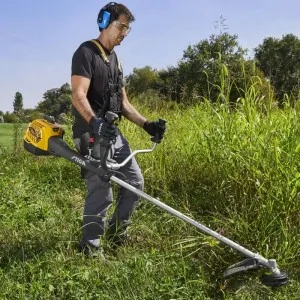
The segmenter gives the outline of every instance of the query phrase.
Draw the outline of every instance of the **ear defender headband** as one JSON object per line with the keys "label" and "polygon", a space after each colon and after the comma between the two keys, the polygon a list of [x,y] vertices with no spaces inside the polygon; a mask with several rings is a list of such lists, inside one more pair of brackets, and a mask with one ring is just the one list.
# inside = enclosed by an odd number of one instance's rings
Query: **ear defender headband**
{"label": "ear defender headband", "polygon": [[109,11],[111,7],[117,4],[116,2],[110,2],[100,10],[97,21],[98,25],[100,30],[105,29],[108,27],[112,20],[111,13]]}

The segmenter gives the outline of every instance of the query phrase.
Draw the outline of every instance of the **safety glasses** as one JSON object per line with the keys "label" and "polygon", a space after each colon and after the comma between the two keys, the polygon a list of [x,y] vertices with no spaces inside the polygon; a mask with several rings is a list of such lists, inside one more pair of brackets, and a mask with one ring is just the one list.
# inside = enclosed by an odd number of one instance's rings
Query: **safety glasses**
{"label": "safety glasses", "polygon": [[131,30],[131,26],[130,28],[128,25],[117,20],[113,21],[112,24],[116,26],[121,32],[126,34],[127,36]]}

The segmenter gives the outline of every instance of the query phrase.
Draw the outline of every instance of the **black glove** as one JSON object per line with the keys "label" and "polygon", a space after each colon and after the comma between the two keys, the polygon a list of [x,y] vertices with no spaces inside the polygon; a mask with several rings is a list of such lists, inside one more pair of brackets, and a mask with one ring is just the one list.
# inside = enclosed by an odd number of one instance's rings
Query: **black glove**
{"label": "black glove", "polygon": [[161,123],[158,121],[150,121],[152,122],[146,121],[143,126],[143,129],[151,136],[155,138],[151,139],[153,141],[157,143],[160,143],[164,135],[166,128],[165,122]]}
{"label": "black glove", "polygon": [[94,132],[95,136],[98,136],[103,139],[110,140],[108,141],[114,140],[117,135],[117,127],[114,125],[109,123],[105,120],[101,118],[98,118],[94,116],[90,121],[89,124],[93,130],[93,134]]}

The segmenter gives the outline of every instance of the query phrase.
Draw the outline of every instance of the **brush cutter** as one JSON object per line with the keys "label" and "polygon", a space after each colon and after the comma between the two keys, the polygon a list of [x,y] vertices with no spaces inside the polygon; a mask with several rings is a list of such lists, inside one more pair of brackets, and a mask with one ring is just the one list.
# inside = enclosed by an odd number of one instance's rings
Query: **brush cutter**
{"label": "brush cutter", "polygon": [[[247,249],[242,246],[201,224],[189,217],[141,191],[115,176],[116,174],[120,175],[117,170],[123,166],[134,156],[139,153],[143,153],[152,152],[157,145],[155,137],[151,139],[154,143],[151,149],[133,151],[123,162],[119,164],[112,160],[107,158],[111,145],[110,141],[105,141],[99,142],[100,160],[89,156],[84,156],[73,150],[63,141],[64,129],[51,118],[44,116],[44,119],[36,119],[29,124],[24,137],[24,148],[31,153],[35,155],[51,155],[64,158],[77,165],[96,174],[103,180],[112,181],[145,199],[164,210],[201,230],[203,232],[211,236],[224,243],[233,249],[241,253],[247,258],[227,268],[223,274],[224,278],[249,270],[264,267],[269,271],[261,277],[261,281],[264,285],[274,287],[284,285],[288,283],[288,277],[286,273],[279,270],[275,259],[268,259]],[[111,112],[107,112],[105,118],[110,123],[114,123],[118,116]],[[159,120],[163,125],[165,120]]]}

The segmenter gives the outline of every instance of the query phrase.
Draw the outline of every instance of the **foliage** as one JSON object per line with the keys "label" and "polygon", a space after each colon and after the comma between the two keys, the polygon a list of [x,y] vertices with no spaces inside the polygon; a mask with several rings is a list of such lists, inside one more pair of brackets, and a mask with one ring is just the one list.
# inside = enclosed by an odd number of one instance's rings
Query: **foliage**
{"label": "foliage", "polygon": [[184,94],[185,88],[180,77],[179,70],[177,67],[168,67],[167,69],[163,69],[158,72],[158,78],[156,83],[155,88],[159,93],[160,97],[167,100],[175,100],[176,102],[180,102],[182,98],[185,98],[186,94]]}
{"label": "foliage", "polygon": [[280,39],[271,37],[265,38],[259,46],[255,48],[255,58],[259,67],[270,81],[276,92],[278,99],[282,102],[285,94],[292,96],[294,100],[299,100],[300,82],[300,39],[296,36],[292,34],[287,34]]}
{"label": "foliage", "polygon": [[[256,276],[260,271],[222,281],[221,274],[229,265],[242,259],[238,254],[167,213],[143,201],[134,216],[130,232],[132,239],[126,246],[113,251],[104,243],[108,261],[88,260],[77,252],[77,243],[80,239],[80,222],[86,185],[79,177],[79,168],[67,161],[53,157],[34,157],[27,153],[12,154],[1,149],[0,178],[1,253],[0,258],[1,293],[4,299],[137,299],[143,300],[156,299],[297,299],[300,290],[299,281],[299,203],[296,199],[300,190],[299,179],[299,153],[300,121],[297,107],[293,108],[287,104],[280,110],[274,106],[263,105],[256,99],[255,86],[245,93],[249,96],[241,101],[233,112],[227,104],[212,104],[207,100],[185,110],[176,107],[156,110],[144,107],[135,99],[134,104],[142,113],[151,119],[161,117],[167,120],[167,132],[164,140],[153,153],[136,156],[145,176],[145,191],[178,210],[215,229],[253,251],[257,251],[264,256],[277,259],[280,268],[288,272],[291,279],[290,286],[275,290],[261,286]],[[120,125],[133,149],[144,149],[149,147],[147,133],[125,120]]]}
{"label": "foliage", "polygon": [[[28,123],[23,124],[17,123],[12,123],[14,124],[8,123],[2,123],[4,124],[0,124],[0,148],[5,149],[11,152],[16,151],[17,148],[20,149],[22,142],[21,137],[23,137],[25,130],[27,127]],[[19,134],[17,134],[16,129],[18,129],[19,129],[19,130]],[[22,129],[20,129],[19,128],[21,127],[22,125]],[[0,154],[1,156],[1,152],[0,150]],[[0,172],[1,174],[1,169]]]}
{"label": "foliage", "polygon": [[255,82],[259,82],[261,97],[271,98],[269,94],[272,90],[264,77],[263,73],[255,66],[254,62],[245,58],[247,51],[239,46],[236,35],[230,35],[227,33],[221,33],[218,35],[213,35],[208,39],[201,41],[197,44],[189,47],[184,51],[184,55],[177,67],[170,67],[157,71],[148,67],[137,69],[129,76],[128,85],[132,95],[137,95],[152,89],[156,90],[161,98],[167,100],[171,100],[188,105],[192,105],[201,101],[205,98],[213,102],[224,101],[235,103],[241,98],[245,98],[245,91]]}
{"label": "foliage", "polygon": [[201,99],[205,98],[213,102],[224,100],[235,103],[239,98],[245,96],[245,90],[252,85],[252,78],[256,76],[259,80],[264,81],[262,74],[254,67],[252,62],[245,59],[247,51],[239,46],[236,35],[230,35],[226,32],[219,35],[212,35],[209,40],[204,40],[193,46],[189,46],[184,53],[183,58],[179,64],[179,72],[181,80],[186,86],[186,91],[185,95],[192,103],[197,102]]}
{"label": "foliage", "polygon": [[71,104],[71,89],[70,85],[67,83],[58,88],[54,88],[46,91],[43,96],[43,101],[39,102],[37,106],[37,110],[41,113],[49,115],[58,118],[60,114],[64,113],[68,113],[70,112]]}
{"label": "foliage", "polygon": [[39,112],[35,109],[24,109],[21,114],[17,114],[6,112],[3,116],[4,122],[7,123],[25,122],[29,122],[33,120],[41,117],[41,113]]}
{"label": "foliage", "polygon": [[13,124],[14,128],[13,129],[13,150],[15,154],[18,154],[21,150],[21,140],[23,137],[24,133],[23,129],[23,125],[20,121],[20,119],[19,118],[18,122]]}
{"label": "foliage", "polygon": [[23,97],[21,93],[20,92],[16,92],[13,103],[13,113],[19,115],[22,113],[23,109]]}
{"label": "foliage", "polygon": [[[237,35],[232,35],[226,32],[227,27],[222,16],[218,22],[215,29],[219,29],[219,33],[201,41],[194,45],[189,45],[183,54],[182,58],[176,66],[170,66],[165,69],[158,70],[148,66],[140,68],[134,68],[132,73],[125,78],[128,95],[135,97],[139,96],[143,98],[148,97],[151,93],[166,101],[172,100],[178,104],[193,105],[207,99],[212,102],[227,102],[236,103],[241,99],[245,98],[246,92],[254,83],[261,99],[271,99],[276,100],[282,105],[287,98],[294,103],[299,100],[300,91],[300,41],[298,37],[292,34],[286,34],[281,39],[270,37],[264,39],[262,44],[255,48],[255,60],[246,58],[247,50],[242,48],[239,44]],[[14,111],[12,115],[7,112],[4,117],[4,122],[14,122],[16,114],[24,123],[44,114],[53,115],[57,120],[61,114],[69,115],[71,106],[71,86],[67,83],[58,88],[54,88],[46,91],[35,109],[24,109],[24,115],[20,114],[23,109],[23,103],[22,94],[17,91],[14,102]],[[276,93],[276,99],[272,96]]]}
{"label": "foliage", "polygon": [[134,96],[135,96],[142,93],[154,88],[157,80],[158,78],[158,74],[156,70],[151,68],[150,66],[145,66],[147,67],[139,68],[134,68],[132,73],[128,76],[126,77],[126,81],[128,85],[128,93]]}
{"label": "foliage", "polygon": [[[167,120],[167,131],[164,140],[153,153],[137,156],[145,178],[145,191],[169,205],[263,256],[277,259],[280,269],[286,270],[290,277],[290,285],[279,289],[270,289],[262,286],[255,275],[262,275],[262,270],[223,281],[221,275],[225,268],[242,259],[235,251],[196,230],[180,220],[144,201],[139,206],[130,229],[131,241],[114,252],[104,239],[103,243],[108,261],[85,259],[77,250],[77,244],[81,237],[80,223],[86,186],[79,176],[79,168],[67,161],[54,157],[35,157],[22,151],[13,152],[5,146],[14,133],[14,146],[20,144],[22,136],[20,124],[0,124],[0,216],[1,220],[0,241],[0,288],[3,299],[162,299],[297,299],[300,293],[299,230],[300,159],[299,155],[300,136],[299,103],[285,96],[280,109],[274,103],[273,88],[252,60],[244,60],[244,51],[235,46],[236,37],[225,36],[223,42],[212,35],[211,39],[189,47],[178,67],[159,71],[148,69],[134,74],[146,79],[148,89],[142,89],[131,102],[149,119],[163,118]],[[64,99],[70,104],[70,86],[49,90],[44,95],[44,101],[38,104],[40,111],[53,115],[59,114],[70,122],[67,115],[62,115]],[[119,126],[127,137],[133,149],[148,149],[148,137],[145,132],[124,119]],[[64,139],[71,145],[71,124],[68,124]],[[16,115],[5,113],[8,118]],[[35,111],[26,111],[27,116]],[[139,88],[137,76],[135,86]]]}
{"label": "foliage", "polygon": [[[161,99],[186,105],[193,105],[207,99],[212,102],[227,102],[235,104],[246,97],[246,92],[254,85],[260,99],[276,100],[282,105],[287,98],[294,103],[300,98],[300,63],[298,57],[300,57],[300,39],[292,34],[288,34],[279,39],[270,37],[264,39],[263,43],[255,48],[255,60],[246,58],[247,51],[239,45],[237,36],[223,31],[228,28],[224,24],[225,20],[222,16],[217,26],[220,30],[219,34],[211,36],[194,45],[189,45],[177,65],[158,70],[154,69],[150,66],[139,68],[134,68],[132,73],[125,78],[128,94],[132,97],[140,97],[146,99],[151,94],[156,95]],[[71,86],[67,83],[59,88],[54,88],[46,91],[43,96],[43,101],[39,102],[36,108],[31,111],[25,110],[24,116],[17,113],[24,122],[31,120],[43,113],[54,116],[57,120],[61,114],[69,115],[71,104]],[[5,113],[4,122],[13,122],[16,116]],[[17,91],[15,101],[17,106],[21,106],[22,95]],[[16,107],[14,113],[21,108]],[[278,96],[274,99],[274,93]]]}
{"label": "foliage", "polygon": [[24,122],[29,122],[35,119],[37,119],[41,117],[41,113],[36,109],[25,109],[24,112]]}
{"label": "foliage", "polygon": [[18,116],[16,114],[12,113],[11,114],[8,112],[6,112],[3,116],[5,124],[6,123],[14,123],[18,122]]}

